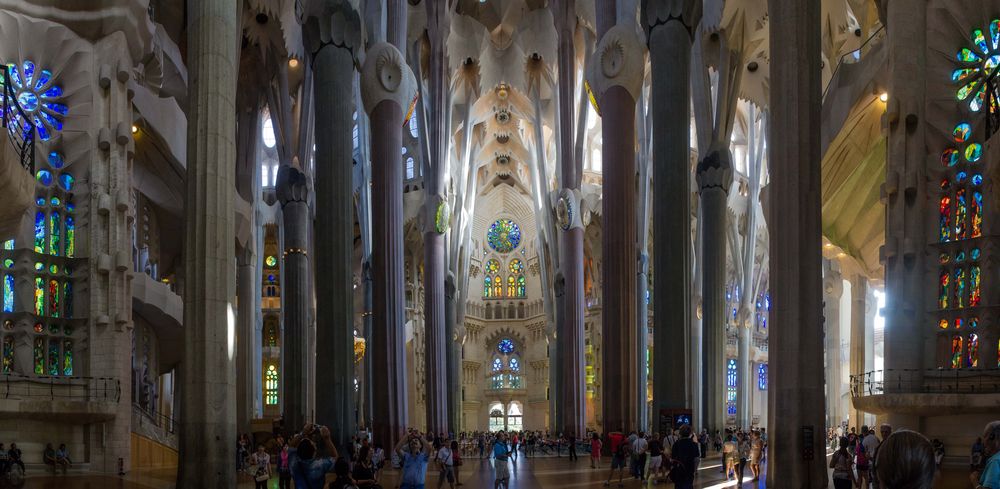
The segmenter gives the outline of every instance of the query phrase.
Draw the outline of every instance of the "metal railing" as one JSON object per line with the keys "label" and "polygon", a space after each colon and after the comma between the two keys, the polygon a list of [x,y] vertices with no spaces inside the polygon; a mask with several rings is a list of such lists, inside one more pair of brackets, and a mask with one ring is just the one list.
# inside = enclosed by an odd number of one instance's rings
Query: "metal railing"
{"label": "metal railing", "polygon": [[171,434],[175,433],[176,420],[171,417],[145,409],[137,403],[132,403],[133,413],[143,421],[163,430],[167,433]]}
{"label": "metal railing", "polygon": [[[851,64],[860,62],[861,54],[864,49],[884,31],[885,27],[886,26],[882,25],[874,32],[856,49],[842,55],[839,59],[837,65],[831,73],[830,81],[824,89],[822,96],[822,100],[825,100],[828,91],[840,68],[844,64]],[[854,59],[853,63],[848,61]]]}
{"label": "metal railing", "polygon": [[987,140],[1000,129],[1000,91],[1000,86],[997,85],[996,81],[998,70],[994,70],[985,81],[986,92],[985,103],[987,108],[986,115],[986,138]]}
{"label": "metal railing", "polygon": [[[17,101],[15,92],[10,77],[10,70],[16,68],[0,63],[2,90],[0,97],[0,104],[2,104],[2,127],[7,133],[22,166],[32,175],[34,174],[35,150],[35,132],[30,119]],[[12,123],[15,127],[11,127]]]}
{"label": "metal railing", "polygon": [[863,397],[886,394],[923,393],[961,393],[968,394],[991,393],[1000,393],[1000,368],[969,368],[965,369],[891,369],[870,371],[850,377],[851,397]]}
{"label": "metal railing", "polygon": [[36,399],[94,401],[117,403],[121,397],[121,387],[118,379],[107,377],[40,376],[31,376],[16,374],[3,374],[0,378],[0,399]]}

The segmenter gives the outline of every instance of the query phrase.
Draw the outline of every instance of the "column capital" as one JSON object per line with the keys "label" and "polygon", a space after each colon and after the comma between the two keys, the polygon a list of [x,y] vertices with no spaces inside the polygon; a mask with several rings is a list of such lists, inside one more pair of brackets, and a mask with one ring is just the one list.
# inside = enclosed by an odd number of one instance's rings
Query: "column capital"
{"label": "column capital", "polygon": [[[416,91],[416,81],[412,71],[405,61],[404,57],[396,47],[387,43],[378,43],[368,51],[361,73],[361,96],[366,112],[370,115],[378,104],[383,101],[389,101],[396,102],[405,114],[414,98]],[[397,122],[402,125],[402,120]]]}
{"label": "column capital", "polygon": [[359,51],[362,45],[361,22],[360,15],[356,7],[348,0],[305,0],[302,4],[302,23],[303,37],[307,51],[314,55],[328,45],[346,49],[350,52],[357,63]]}
{"label": "column capital", "polygon": [[700,192],[713,188],[721,189],[724,193],[728,193],[733,181],[733,172],[732,157],[728,146],[717,143],[712,143],[707,155],[699,161],[696,171],[696,179]]}
{"label": "column capital", "polygon": [[642,22],[648,38],[648,34],[657,27],[662,26],[674,21],[679,21],[691,36],[701,16],[701,9],[697,8],[701,3],[694,0],[642,0]]}
{"label": "column capital", "polygon": [[556,219],[557,225],[564,231],[568,231],[573,228],[584,228],[579,210],[581,200],[579,190],[564,188],[552,193],[550,197]]}
{"label": "column capital", "polygon": [[637,32],[635,24],[619,23],[607,31],[595,48],[596,59],[590,64],[586,78],[589,83],[595,99],[599,101],[605,92],[613,86],[621,86],[636,100],[640,98],[645,69],[646,47]]}
{"label": "column capital", "polygon": [[238,266],[251,266],[255,265],[255,258],[256,256],[253,240],[249,240],[246,246],[238,246],[236,256]]}
{"label": "column capital", "polygon": [[283,207],[293,202],[307,202],[308,196],[308,183],[305,174],[298,169],[287,165],[282,165],[278,171],[276,182],[276,193],[279,201]]}

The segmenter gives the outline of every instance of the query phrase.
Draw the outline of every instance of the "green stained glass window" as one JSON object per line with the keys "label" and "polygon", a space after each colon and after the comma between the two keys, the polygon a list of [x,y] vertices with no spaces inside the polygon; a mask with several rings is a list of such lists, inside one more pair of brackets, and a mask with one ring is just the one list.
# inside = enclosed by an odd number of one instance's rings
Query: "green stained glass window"
{"label": "green stained glass window", "polygon": [[274,267],[277,265],[277,261],[276,257],[272,255],[268,255],[265,259],[265,265],[268,267]]}
{"label": "green stained glass window", "polygon": [[37,316],[44,316],[45,312],[45,284],[43,279],[39,277],[35,277],[35,289],[34,293],[35,297],[34,304],[34,314]]}
{"label": "green stained glass window", "polygon": [[36,375],[45,375],[45,337],[36,337],[33,346],[33,370]]}
{"label": "green stained glass window", "polygon": [[68,339],[63,339],[63,375],[68,376],[74,375],[74,370],[73,365],[74,361],[73,354],[73,341]]}
{"label": "green stained glass window", "polygon": [[509,219],[497,219],[491,226],[487,233],[487,241],[494,250],[501,253],[506,253],[514,250],[519,246],[521,239],[521,231],[518,225]]}
{"label": "green stained glass window", "polygon": [[60,364],[61,358],[60,343],[58,339],[54,338],[49,340],[48,357],[48,374],[52,376],[57,376],[60,372]]}
{"label": "green stained glass window", "polygon": [[61,252],[60,245],[61,247],[61,218],[60,213],[56,211],[52,211],[49,217],[49,254],[55,256],[59,256]]}
{"label": "green stained glass window", "polygon": [[2,343],[2,357],[0,357],[0,373],[8,374],[12,372],[14,359],[14,337],[11,335],[4,335]]}
{"label": "green stained glass window", "polygon": [[36,212],[34,227],[34,251],[37,253],[44,253],[46,244],[45,241],[45,214],[41,211]]}
{"label": "green stained glass window", "polygon": [[3,278],[3,312],[8,313],[13,312],[14,306],[14,297],[15,283],[13,275],[9,274],[5,274]]}
{"label": "green stained glass window", "polygon": [[65,252],[65,256],[71,258],[75,257],[75,220],[71,215],[67,215],[65,224],[66,232]]}

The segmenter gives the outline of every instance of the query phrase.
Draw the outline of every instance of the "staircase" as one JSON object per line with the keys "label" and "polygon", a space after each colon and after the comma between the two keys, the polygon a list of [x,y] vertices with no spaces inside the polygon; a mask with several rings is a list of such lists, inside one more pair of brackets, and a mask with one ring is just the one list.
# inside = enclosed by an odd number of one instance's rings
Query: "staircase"
{"label": "staircase", "polygon": [[0,241],[5,241],[14,237],[26,210],[32,204],[35,191],[34,177],[36,150],[35,128],[18,100],[18,96],[31,96],[17,93],[17,89],[11,81],[10,65],[0,63],[0,127],[6,134],[10,144],[6,144],[0,141],[0,195],[5,195],[5,205],[0,208]]}

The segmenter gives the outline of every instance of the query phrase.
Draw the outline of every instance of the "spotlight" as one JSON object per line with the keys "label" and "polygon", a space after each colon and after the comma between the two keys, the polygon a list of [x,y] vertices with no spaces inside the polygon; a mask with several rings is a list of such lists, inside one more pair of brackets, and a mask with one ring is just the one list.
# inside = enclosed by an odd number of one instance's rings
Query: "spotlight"
{"label": "spotlight", "polygon": [[288,62],[289,67],[291,68],[295,68],[297,67],[299,63],[297,59],[295,58],[290,58]]}
{"label": "spotlight", "polygon": [[137,126],[136,125],[132,125],[131,128],[131,132],[132,134],[136,134],[138,131],[139,130]]}
{"label": "spotlight", "polygon": [[881,93],[879,97],[880,101],[884,103],[888,101],[889,95],[888,97],[888,93],[884,92],[882,93]]}

